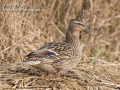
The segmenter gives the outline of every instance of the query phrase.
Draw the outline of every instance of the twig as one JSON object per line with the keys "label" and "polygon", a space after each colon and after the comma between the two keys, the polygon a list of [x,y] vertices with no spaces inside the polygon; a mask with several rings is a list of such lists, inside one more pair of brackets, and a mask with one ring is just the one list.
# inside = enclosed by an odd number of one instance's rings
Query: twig
{"label": "twig", "polygon": [[117,65],[113,63],[112,63],[99,59],[97,59],[93,57],[88,57],[91,59],[93,59],[104,63],[112,65]]}
{"label": "twig", "polygon": [[59,33],[65,37],[65,34],[59,30],[59,28],[52,22],[54,21],[51,21],[52,25],[56,28]]}

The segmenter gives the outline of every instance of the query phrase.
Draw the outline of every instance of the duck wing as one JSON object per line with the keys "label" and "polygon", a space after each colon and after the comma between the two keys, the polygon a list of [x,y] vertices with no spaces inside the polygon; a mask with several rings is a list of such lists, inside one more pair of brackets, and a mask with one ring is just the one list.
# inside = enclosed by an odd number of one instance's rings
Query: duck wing
{"label": "duck wing", "polygon": [[32,52],[26,56],[29,58],[27,59],[31,58],[35,58],[33,57],[40,58],[47,58],[45,59],[56,57],[57,55],[57,57],[65,55],[63,56],[67,55],[68,57],[70,54],[71,47],[66,43],[64,41],[63,43],[57,42],[51,42],[53,43],[49,43],[38,49],[33,52]]}
{"label": "duck wing", "polygon": [[50,49],[47,48],[49,47],[53,44],[51,43],[49,43],[40,48],[32,52],[27,55],[28,58],[35,58],[33,57],[42,58],[46,58],[51,55],[57,55],[54,53],[54,49],[52,52],[52,48]]}

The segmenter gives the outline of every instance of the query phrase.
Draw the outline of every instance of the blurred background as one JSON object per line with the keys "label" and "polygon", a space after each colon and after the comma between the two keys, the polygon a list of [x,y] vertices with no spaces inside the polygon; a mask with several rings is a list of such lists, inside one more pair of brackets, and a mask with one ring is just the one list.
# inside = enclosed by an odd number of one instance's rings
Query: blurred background
{"label": "blurred background", "polygon": [[[83,32],[80,37],[81,42],[84,44],[83,57],[87,58],[92,57],[96,58],[100,58],[103,60],[110,62],[116,62],[120,61],[120,4],[119,6],[120,1],[118,0],[74,0],[41,0],[36,0],[32,1],[24,0],[1,0],[0,21],[0,56],[1,60],[0,61],[3,62],[12,63],[25,60],[25,56],[30,52],[38,48],[46,43],[54,41],[63,41],[65,37],[65,32],[71,19],[80,18],[84,21],[86,25],[92,32],[95,36],[92,36],[87,34]],[[84,59],[85,63],[88,59]],[[91,62],[94,63],[93,59]]]}
{"label": "blurred background", "polygon": [[[16,88],[22,90],[22,89],[26,90],[26,89],[30,88],[30,90],[120,90],[120,0],[0,0],[0,7],[1,5],[0,12],[0,89],[3,90],[12,90]],[[79,39],[80,37],[81,44],[84,44],[82,59],[80,64],[76,68],[78,74],[77,78],[72,75],[67,74],[66,77],[71,79],[64,81],[49,81],[45,79],[36,77],[41,75],[41,72],[32,69],[28,67],[26,70],[23,65],[19,65],[22,61],[26,60],[26,55],[37,48],[38,48],[47,43],[55,41],[63,41],[65,38],[65,33],[69,23],[71,19],[75,19],[76,18],[81,18],[86,25],[92,32],[94,36],[89,35],[84,32],[81,33]]]}

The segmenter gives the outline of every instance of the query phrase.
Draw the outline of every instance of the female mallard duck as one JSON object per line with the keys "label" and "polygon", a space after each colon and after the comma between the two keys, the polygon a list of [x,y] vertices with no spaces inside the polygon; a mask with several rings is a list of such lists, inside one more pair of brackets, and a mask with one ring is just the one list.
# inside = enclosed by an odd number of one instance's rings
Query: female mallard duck
{"label": "female mallard duck", "polygon": [[60,73],[67,71],[69,71],[76,67],[76,65],[80,62],[82,53],[82,48],[80,44],[79,37],[79,33],[80,31],[84,31],[90,34],[92,33],[87,29],[82,21],[83,20],[77,19],[73,19],[75,20],[71,20],[71,22],[69,24],[66,34],[66,39],[62,42],[55,42],[49,43],[36,50],[37,51],[32,52],[26,56],[29,58],[23,63],[31,65],[36,68],[42,71],[46,72],[46,74],[53,73],[57,73],[57,77],[60,77]]}

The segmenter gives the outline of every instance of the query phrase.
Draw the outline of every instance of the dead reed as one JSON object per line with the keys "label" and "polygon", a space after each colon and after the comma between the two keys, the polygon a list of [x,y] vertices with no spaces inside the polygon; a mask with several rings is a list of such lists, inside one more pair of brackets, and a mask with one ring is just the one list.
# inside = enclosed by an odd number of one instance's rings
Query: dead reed
{"label": "dead reed", "polygon": [[[65,90],[94,90],[92,89],[99,90],[110,90],[116,89],[114,90],[120,89],[120,31],[120,0],[74,0],[35,0],[31,1],[23,0],[1,0],[0,17],[0,75],[0,84],[1,88],[10,88],[10,90],[16,88],[20,89],[39,90],[60,90],[58,89]],[[70,75],[70,80],[57,81],[51,80],[52,81],[47,80],[43,80],[42,78],[37,79],[36,77],[27,75],[23,73],[18,73],[15,69],[13,73],[9,71],[12,67],[22,70],[23,65],[19,67],[19,63],[25,60],[25,56],[30,52],[41,46],[46,43],[54,41],[62,41],[64,38],[66,29],[70,20],[74,18],[82,18],[85,23],[89,29],[93,32],[95,36],[90,36],[84,33],[80,37],[81,41],[85,46],[83,52],[83,59],[81,63],[77,68],[77,72],[81,74],[77,76],[77,79],[71,76]],[[17,11],[21,8],[21,11]],[[83,82],[82,79],[86,79]]]}

